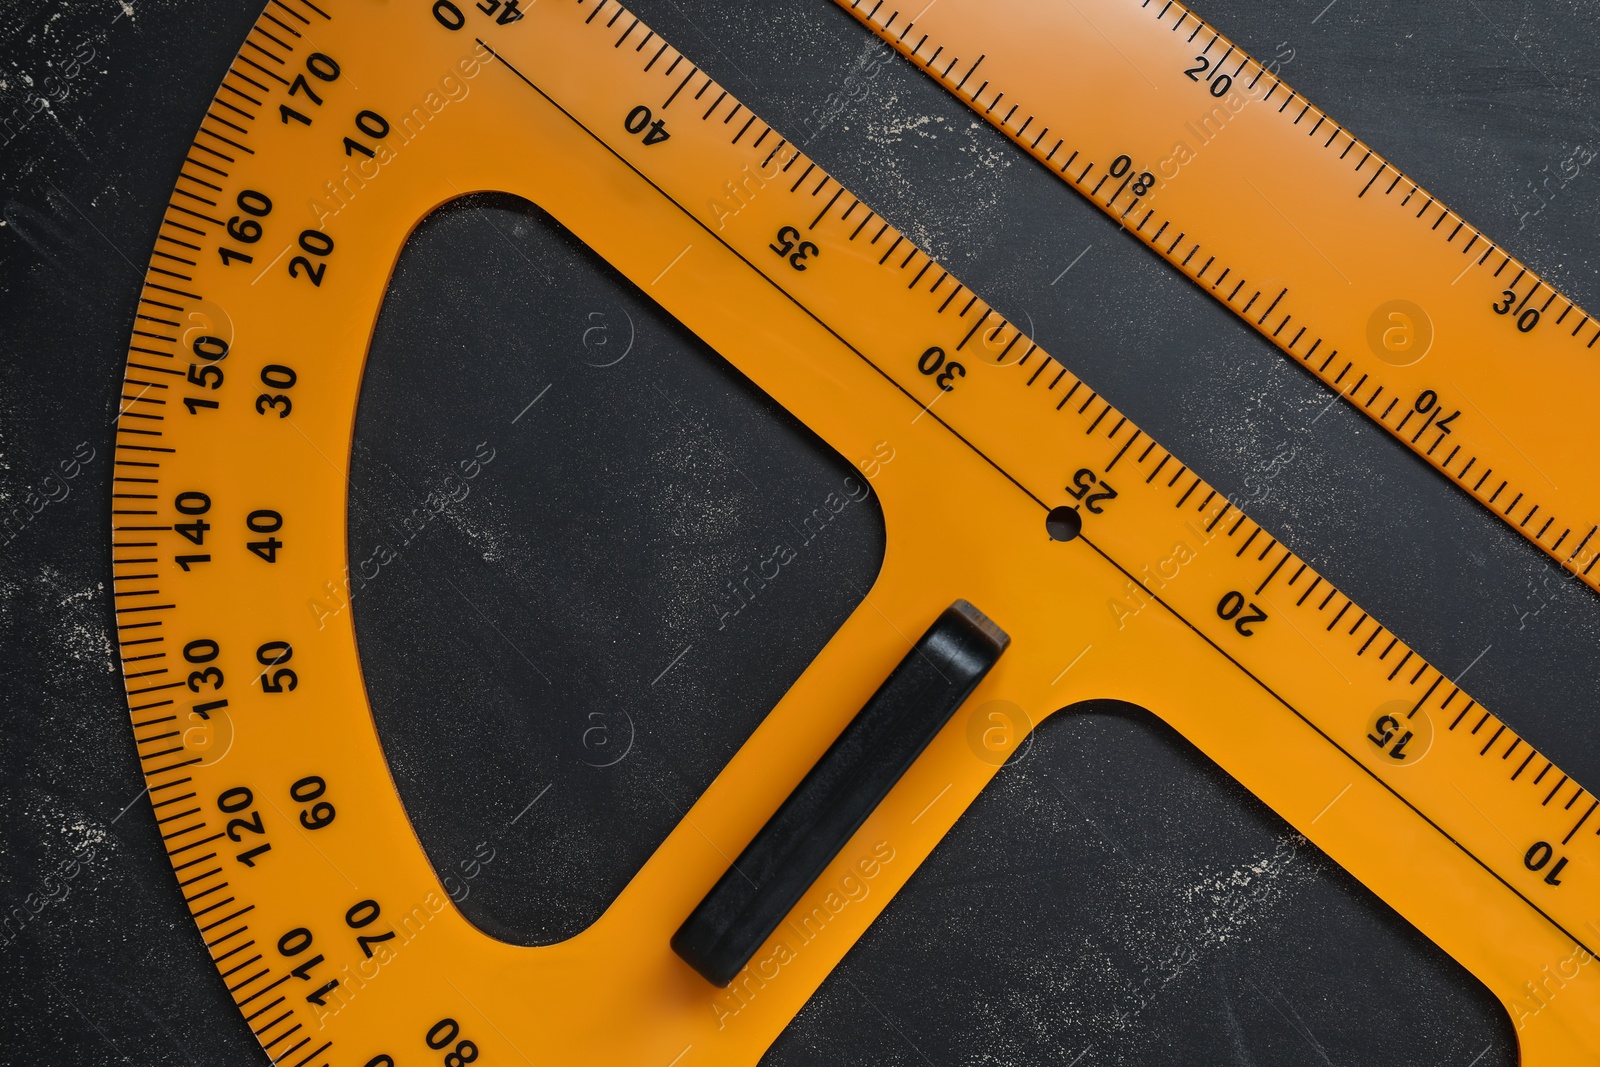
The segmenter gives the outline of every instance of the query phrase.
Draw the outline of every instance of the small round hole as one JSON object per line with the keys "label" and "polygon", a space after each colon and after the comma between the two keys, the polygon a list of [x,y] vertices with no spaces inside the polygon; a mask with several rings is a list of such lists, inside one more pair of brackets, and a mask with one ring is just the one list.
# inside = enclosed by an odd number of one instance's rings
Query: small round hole
{"label": "small round hole", "polygon": [[1073,540],[1079,536],[1082,526],[1081,516],[1075,508],[1066,506],[1057,506],[1046,515],[1046,529],[1050,537],[1057,541],[1065,542]]}

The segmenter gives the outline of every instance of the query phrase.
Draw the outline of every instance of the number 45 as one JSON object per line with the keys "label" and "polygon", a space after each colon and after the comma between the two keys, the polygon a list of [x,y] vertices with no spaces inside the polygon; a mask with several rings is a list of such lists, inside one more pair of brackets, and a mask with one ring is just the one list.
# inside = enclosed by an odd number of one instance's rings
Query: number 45
{"label": "number 45", "polygon": [[519,9],[520,0],[481,0],[476,6],[482,12],[487,15],[496,15],[496,25],[505,25],[523,18],[524,12]]}

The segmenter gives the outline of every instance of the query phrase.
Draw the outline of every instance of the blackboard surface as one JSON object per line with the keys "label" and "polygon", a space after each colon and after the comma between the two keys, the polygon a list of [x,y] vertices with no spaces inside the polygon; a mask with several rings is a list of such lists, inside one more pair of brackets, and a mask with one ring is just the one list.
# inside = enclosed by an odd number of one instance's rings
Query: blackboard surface
{"label": "blackboard surface", "polygon": [[[419,228],[400,263],[375,336],[354,445],[350,553],[400,537],[401,520],[441,487],[454,499],[351,604],[385,750],[425,847],[468,918],[500,937],[534,945],[564,938],[590,923],[849,611],[875,575],[886,533],[869,498],[805,543],[786,531],[851,470],[532,205],[486,196],[450,206]],[[109,635],[110,424],[143,264],[186,143],[259,5],[231,0],[5,4],[0,29],[0,511],[36,493],[58,498],[0,535],[0,1061],[21,1064],[264,1064],[178,898],[139,777]],[[769,1052],[768,1064],[1512,1064],[1512,1024],[1475,981],[1150,714],[1101,704],[1046,720],[1025,756],[1000,775]],[[1473,693],[1585,784],[1599,783],[1600,601],[1345,405],[1326,410],[1326,391],[823,0],[637,0],[636,12],[946,265],[1225,493],[1238,494],[1289,444],[1296,452],[1252,514],[1447,673],[1470,669]],[[1542,200],[1532,190],[1579,149],[1598,149],[1600,9],[1579,0],[1255,3],[1209,0],[1197,10],[1256,55],[1291,53],[1286,79],[1584,306],[1600,308],[1600,176],[1587,169]],[[790,536],[800,564],[731,620],[721,586]],[[554,681],[540,683],[502,635],[538,652]],[[444,483],[461,459],[494,454],[470,483]],[[692,641],[695,651],[652,687],[674,650]]]}

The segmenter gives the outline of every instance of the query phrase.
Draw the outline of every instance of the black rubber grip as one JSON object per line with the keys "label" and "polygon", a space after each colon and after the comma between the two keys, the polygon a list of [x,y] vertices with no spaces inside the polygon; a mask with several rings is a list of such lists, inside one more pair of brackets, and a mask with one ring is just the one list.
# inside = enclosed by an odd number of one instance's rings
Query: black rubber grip
{"label": "black rubber grip", "polygon": [[713,985],[725,987],[743,968],[992,667],[1009,643],[1009,636],[970,604],[959,599],[927,630],[671,938],[672,949]]}

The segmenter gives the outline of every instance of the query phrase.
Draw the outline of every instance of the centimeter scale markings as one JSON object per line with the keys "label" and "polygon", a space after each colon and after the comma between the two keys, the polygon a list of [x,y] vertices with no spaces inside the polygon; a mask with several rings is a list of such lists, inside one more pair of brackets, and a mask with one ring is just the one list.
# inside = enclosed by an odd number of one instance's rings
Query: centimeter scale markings
{"label": "centimeter scale markings", "polygon": [[1282,59],[1263,65],[1175,0],[1090,0],[1056,5],[951,0],[916,11],[884,0],[835,1],[1262,335],[1376,421],[1591,588],[1600,589],[1600,500],[1590,468],[1586,398],[1600,375],[1600,323],[1278,77]]}
{"label": "centimeter scale markings", "polygon": [[[869,616],[889,611],[906,623],[952,598],[913,565],[940,568],[1015,635],[1015,647],[979,694],[1011,694],[1036,719],[1077,698],[1118,695],[1154,708],[1476,972],[1511,1009],[1552,952],[1595,949],[1597,799],[1336,589],[631,14],[608,0],[537,5],[271,0],[230,68],[180,171],[140,298],[117,433],[112,536],[119,643],[135,733],[163,841],[208,950],[261,1045],[277,1063],[497,1062],[663,1052],[690,1062],[753,1062],[885,900],[852,911],[844,940],[804,949],[793,981],[730,1007],[669,953],[666,938],[807,766],[794,753],[819,752],[903,648]],[[475,188],[503,188],[535,197],[835,445],[864,455],[887,432],[904,452],[879,483],[892,546],[871,606],[859,610],[705,796],[595,928],[563,946],[527,951],[488,940],[430,894],[437,883],[399,807],[365,704],[347,612],[330,627],[305,607],[343,563],[348,446],[362,359],[392,261],[412,223],[438,203]],[[942,735],[862,831],[891,827],[909,860],[881,884],[900,885],[996,768]],[[1593,1052],[1600,998],[1586,985],[1545,1007],[1525,1056]],[[456,69],[490,105],[441,104],[425,133],[394,135],[423,69]],[[311,226],[295,203],[335,187],[326,177],[357,157],[388,167]],[[600,1025],[581,987],[601,976],[631,1025]],[[1044,537],[1046,510],[1076,508],[1083,536],[1065,545]],[[949,780],[956,802],[932,816],[916,785]],[[900,516],[932,517],[936,540],[917,543]],[[1199,706],[1185,715],[1155,706],[1174,693]],[[374,959],[402,979],[351,973]],[[597,944],[630,962],[591,961]]]}

